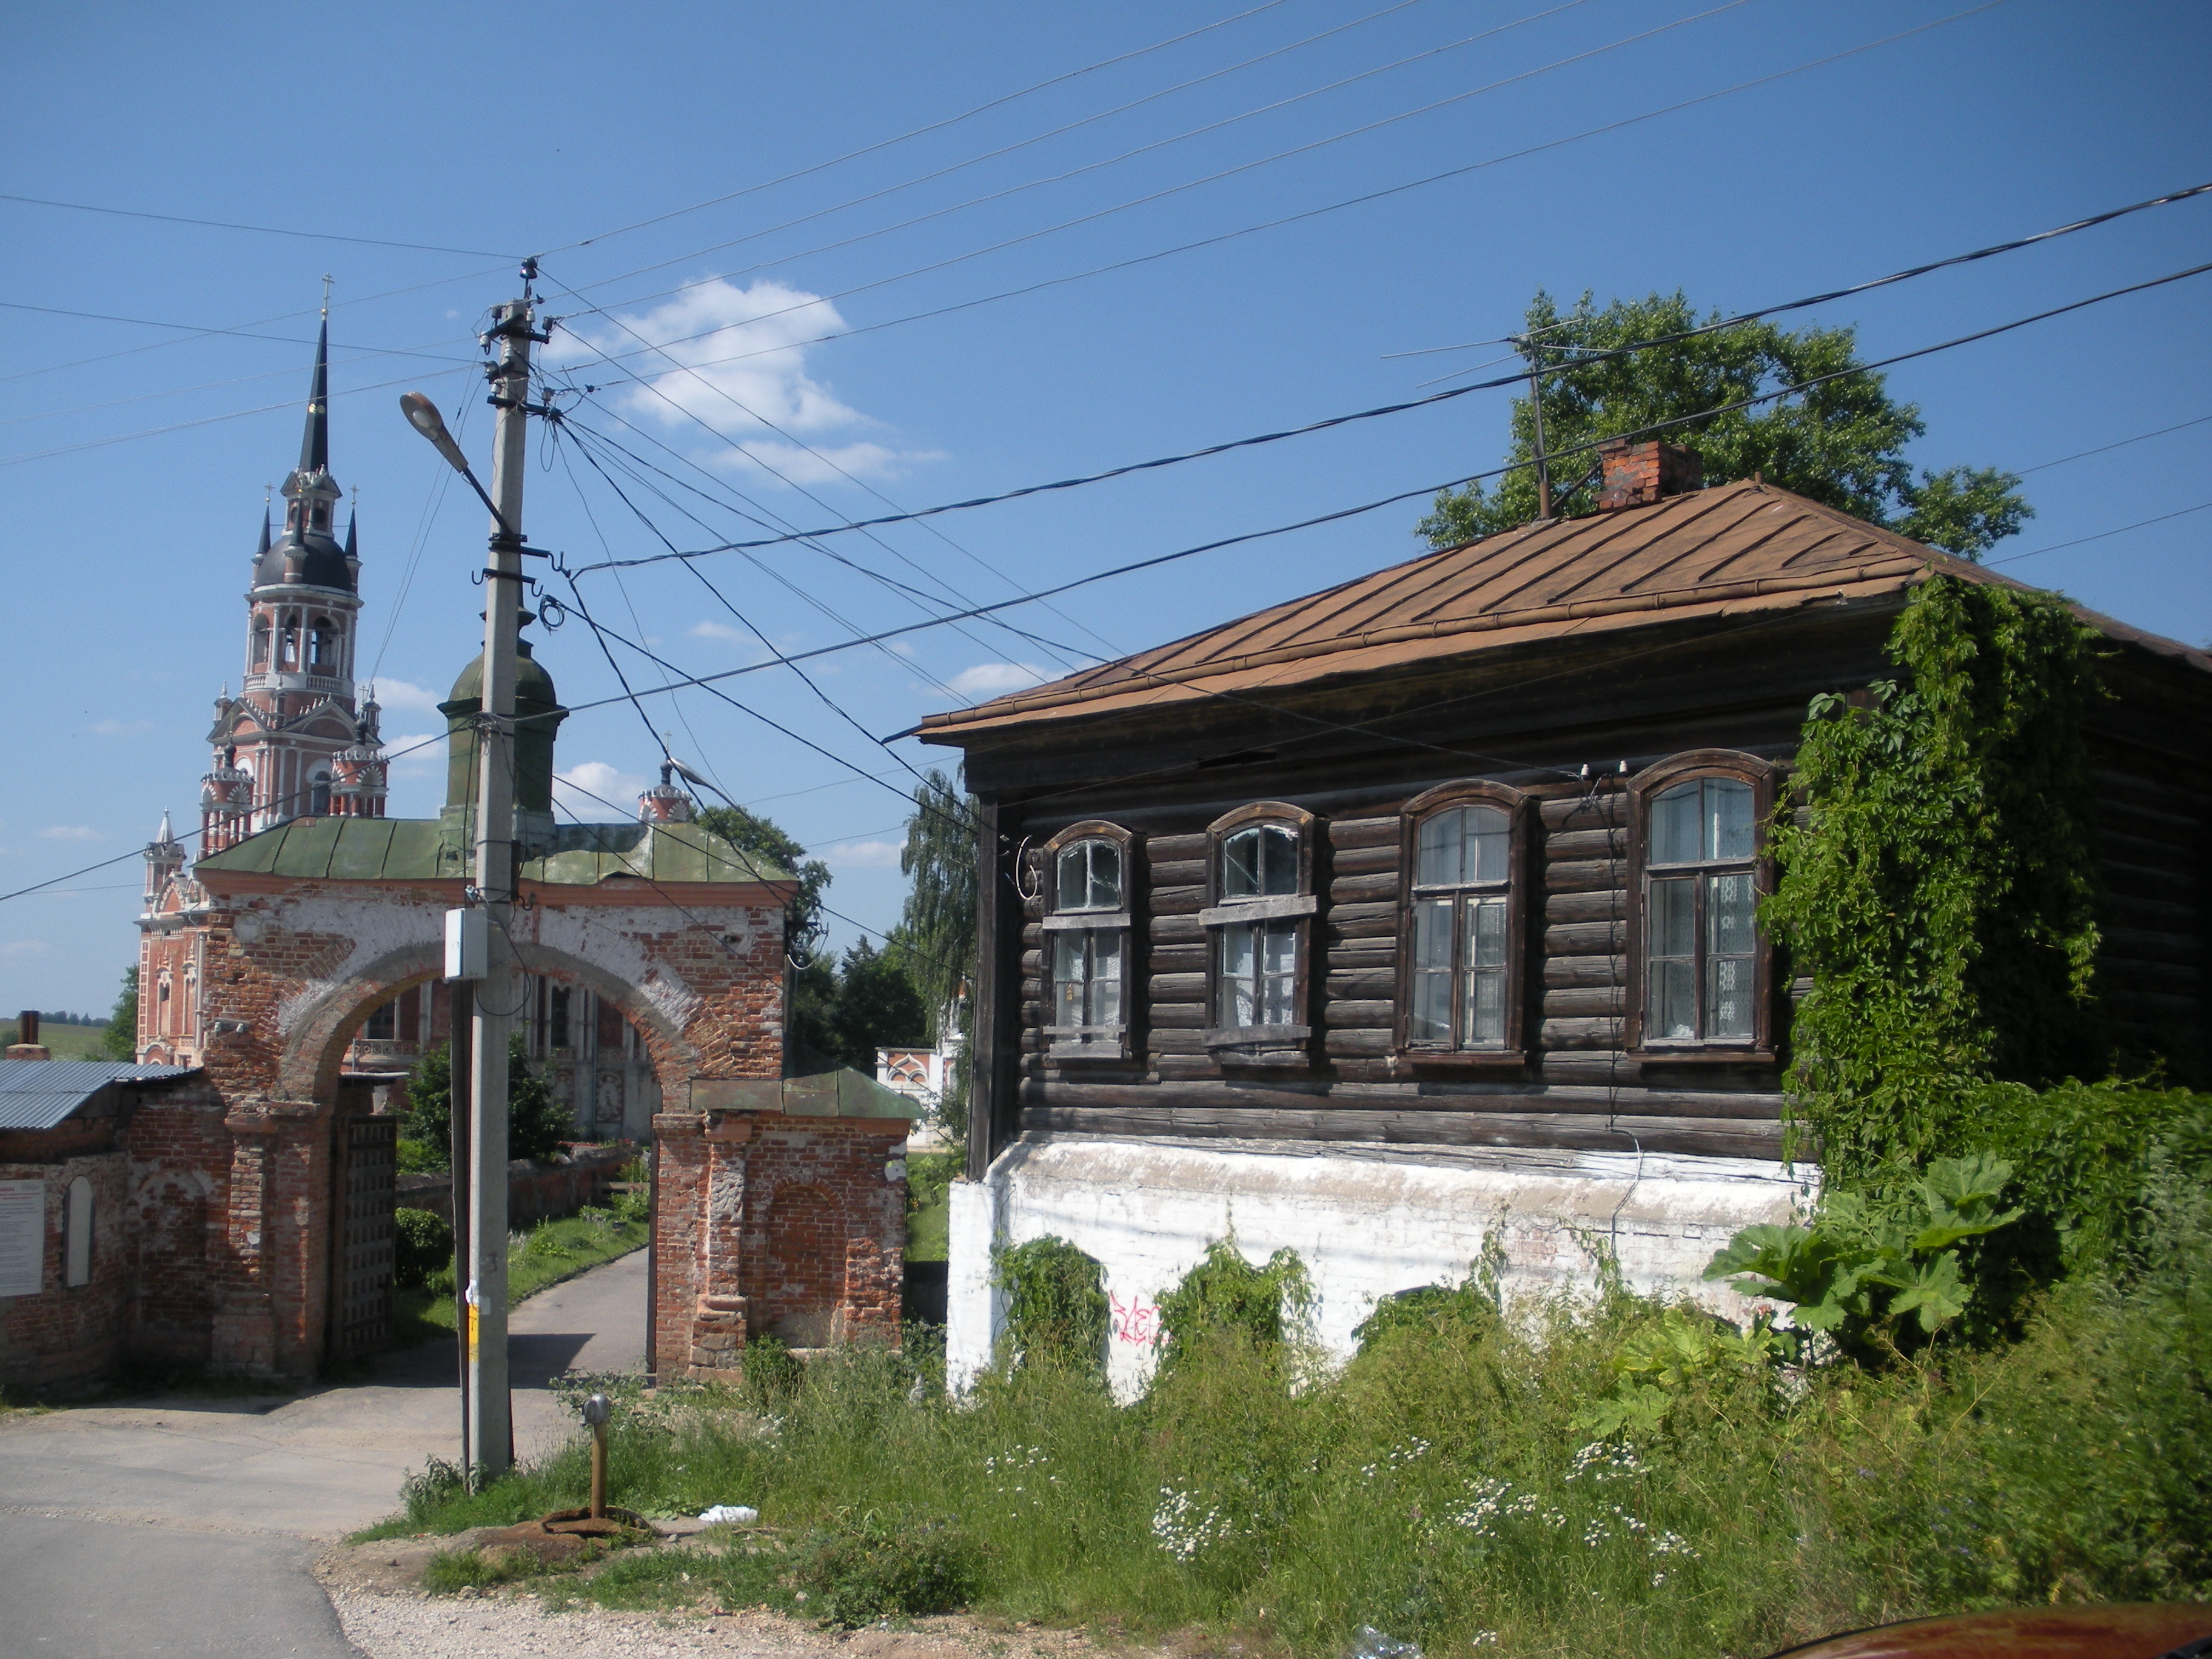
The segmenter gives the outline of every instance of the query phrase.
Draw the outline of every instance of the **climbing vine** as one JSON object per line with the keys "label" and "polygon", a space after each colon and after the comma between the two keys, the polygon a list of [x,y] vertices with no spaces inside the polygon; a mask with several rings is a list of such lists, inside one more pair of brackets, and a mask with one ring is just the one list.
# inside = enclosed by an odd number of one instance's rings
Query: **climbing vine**
{"label": "climbing vine", "polygon": [[1070,1370],[1103,1376],[1109,1310],[1101,1263],[1065,1239],[1048,1235],[1017,1246],[1000,1245],[994,1249],[992,1284],[1006,1291],[1009,1358],[1018,1366]]}
{"label": "climbing vine", "polygon": [[1774,937],[1812,983],[1792,1025],[1794,1080],[1799,1120],[1819,1133],[1830,1179],[1850,1183],[1892,1159],[1917,1160],[1970,1152],[1966,1102],[1991,1077],[2036,1084],[2100,1066],[2090,985],[2095,946],[2089,783],[2081,720],[2096,690],[2090,630],[2053,596],[1937,577],[1912,595],[1887,647],[1902,673],[1855,698],[1827,694],[1813,701],[1798,757],[1798,813],[1778,811],[1771,842],[1784,874],[1763,913]]}

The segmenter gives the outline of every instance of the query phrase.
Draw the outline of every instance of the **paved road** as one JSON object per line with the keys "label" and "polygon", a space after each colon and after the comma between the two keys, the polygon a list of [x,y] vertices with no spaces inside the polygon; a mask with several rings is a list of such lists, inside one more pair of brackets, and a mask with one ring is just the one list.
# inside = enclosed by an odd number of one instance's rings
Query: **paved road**
{"label": "paved road", "polygon": [[[447,1341],[382,1358],[373,1382],[288,1396],[220,1400],[173,1397],[22,1417],[0,1429],[0,1655],[91,1659],[130,1654],[354,1656],[305,1566],[316,1545],[370,1524],[396,1509],[400,1480],[432,1456],[456,1459],[459,1447],[455,1349]],[[642,1360],[645,1326],[645,1254],[640,1251],[525,1302],[512,1316],[517,1449],[526,1457],[557,1443],[571,1428],[544,1383],[563,1370],[627,1370]]]}

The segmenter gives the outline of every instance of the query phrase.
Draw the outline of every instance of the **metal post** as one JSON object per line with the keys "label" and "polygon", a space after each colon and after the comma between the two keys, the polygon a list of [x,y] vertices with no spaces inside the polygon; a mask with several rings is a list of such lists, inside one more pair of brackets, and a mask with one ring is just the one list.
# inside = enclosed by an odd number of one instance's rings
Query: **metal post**
{"label": "metal post", "polygon": [[453,1292],[459,1357],[459,1391],[463,1410],[459,1465],[465,1476],[474,1468],[469,1407],[471,1355],[467,1339],[470,1309],[468,1292],[473,1261],[470,1228],[471,1080],[471,1042],[474,983],[462,981],[451,986],[449,1018],[449,1124],[452,1179],[450,1208],[453,1218],[455,1251]]}
{"label": "metal post", "polygon": [[[1551,485],[1543,424],[1540,385],[1540,368],[1532,366],[1528,377],[1534,434],[1534,459],[1539,494],[1540,520],[1549,520],[1553,516]],[[1530,354],[1533,366],[1535,346],[1524,341],[1523,350]]]}
{"label": "metal post", "polygon": [[532,303],[526,286],[525,297],[499,307],[492,332],[500,339],[500,358],[490,372],[496,418],[492,492],[494,516],[485,582],[485,637],[480,719],[481,739],[474,854],[475,882],[490,920],[487,973],[476,987],[471,1059],[471,1316],[465,1341],[469,1369],[468,1437],[477,1465],[495,1478],[511,1466],[513,1444],[507,1334],[508,1205],[508,1030],[522,1000],[508,930],[515,877],[514,726],[518,619],[525,589],[520,576]]}

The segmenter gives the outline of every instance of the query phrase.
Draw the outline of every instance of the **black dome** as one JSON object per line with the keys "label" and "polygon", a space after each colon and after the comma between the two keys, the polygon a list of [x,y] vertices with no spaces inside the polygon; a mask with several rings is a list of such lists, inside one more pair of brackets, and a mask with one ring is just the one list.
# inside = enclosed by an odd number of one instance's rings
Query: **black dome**
{"label": "black dome", "polygon": [[[356,591],[346,554],[333,537],[312,531],[302,538],[289,532],[257,556],[253,580],[255,587],[289,584],[313,586],[349,593]],[[287,575],[287,565],[296,562],[299,570],[295,575]]]}

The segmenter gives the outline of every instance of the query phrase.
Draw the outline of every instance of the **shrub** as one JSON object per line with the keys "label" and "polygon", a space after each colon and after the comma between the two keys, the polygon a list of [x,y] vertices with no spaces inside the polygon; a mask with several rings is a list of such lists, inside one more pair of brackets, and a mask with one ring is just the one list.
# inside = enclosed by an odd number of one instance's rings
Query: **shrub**
{"label": "shrub", "polygon": [[1103,1377],[1109,1315],[1101,1264],[1064,1239],[1048,1235],[1019,1246],[994,1249],[992,1283],[1007,1291],[1008,1340],[1018,1364],[1069,1370]]}
{"label": "shrub", "polygon": [[401,1287],[422,1287],[429,1276],[441,1267],[450,1267],[453,1252],[453,1231],[448,1223],[434,1212],[403,1206],[394,1211],[394,1281]]}
{"label": "shrub", "polygon": [[823,1622],[851,1629],[892,1614],[930,1614],[952,1611],[965,1605],[978,1582],[974,1544],[952,1524],[939,1517],[870,1510],[858,1514],[841,1509],[806,1541],[795,1576],[814,1599],[812,1609]]}

